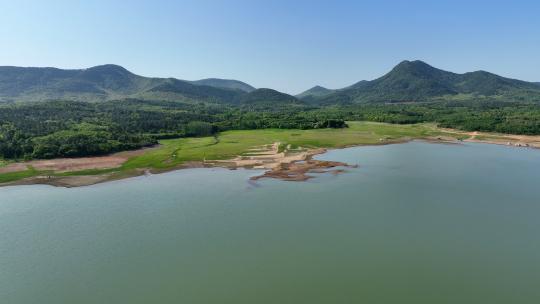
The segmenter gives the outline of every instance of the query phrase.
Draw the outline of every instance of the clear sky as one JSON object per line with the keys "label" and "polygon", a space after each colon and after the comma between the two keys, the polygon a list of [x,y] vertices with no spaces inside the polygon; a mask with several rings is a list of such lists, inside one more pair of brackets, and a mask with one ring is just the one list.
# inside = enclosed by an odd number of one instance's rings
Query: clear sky
{"label": "clear sky", "polygon": [[290,93],[298,93],[317,84],[332,88],[344,87],[360,80],[378,78],[402,60],[421,59],[436,67],[460,73],[483,69],[505,76],[532,81],[540,81],[540,1],[462,1],[420,1],[414,0],[392,1],[217,1],[194,0],[190,1],[122,1],[106,0],[82,1],[0,0],[0,65],[35,66],[51,66],[63,68],[83,68],[106,63],[119,64],[135,73],[146,76],[173,77],[190,80],[211,77],[239,79],[258,87],[269,87]]}

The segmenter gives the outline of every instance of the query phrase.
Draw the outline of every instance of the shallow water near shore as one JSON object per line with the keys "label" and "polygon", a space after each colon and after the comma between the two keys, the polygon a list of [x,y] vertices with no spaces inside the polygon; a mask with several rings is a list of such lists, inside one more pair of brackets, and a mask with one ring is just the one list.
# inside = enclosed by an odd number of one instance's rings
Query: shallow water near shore
{"label": "shallow water near shore", "polygon": [[339,175],[322,174],[306,182],[290,182],[268,179],[250,182],[249,177],[262,173],[254,170],[190,169],[70,189],[39,185],[0,188],[0,298],[3,303],[306,303],[538,303],[540,298],[540,150],[481,144],[447,145],[412,142],[404,144],[350,148],[330,151],[315,158],[360,165]]}

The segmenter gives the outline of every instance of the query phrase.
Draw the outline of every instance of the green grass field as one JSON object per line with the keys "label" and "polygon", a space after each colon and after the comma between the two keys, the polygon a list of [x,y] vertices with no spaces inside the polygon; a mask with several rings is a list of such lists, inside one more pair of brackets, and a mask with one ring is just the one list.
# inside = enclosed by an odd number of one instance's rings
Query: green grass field
{"label": "green grass field", "polygon": [[367,122],[349,122],[349,128],[343,129],[286,130],[278,129],[229,131],[221,133],[216,137],[169,139],[161,141],[161,148],[132,158],[122,166],[123,169],[148,168],[164,169],[176,166],[187,161],[219,160],[233,158],[238,155],[247,153],[250,148],[281,141],[281,147],[290,144],[292,148],[315,148],[319,147],[330,148],[336,148],[354,145],[378,144],[401,140],[443,135],[450,135],[439,130],[433,125],[427,124],[405,125],[397,125]]}
{"label": "green grass field", "polygon": [[[167,139],[160,141],[160,146],[155,149],[150,149],[144,154],[132,157],[120,167],[115,169],[77,171],[57,174],[48,172],[46,173],[57,176],[89,175],[115,172],[116,176],[122,176],[136,169],[144,168],[160,170],[170,169],[189,161],[218,160],[229,159],[249,152],[252,148],[281,141],[280,150],[289,144],[293,149],[302,148],[336,148],[357,145],[368,145],[388,143],[411,139],[438,136],[456,136],[456,134],[442,131],[431,124],[399,125],[368,122],[348,122],[349,128],[341,129],[288,130],[280,129],[248,130],[239,130],[223,132],[214,137]],[[42,174],[43,172],[32,170],[19,172],[0,174],[0,183],[7,182]]]}

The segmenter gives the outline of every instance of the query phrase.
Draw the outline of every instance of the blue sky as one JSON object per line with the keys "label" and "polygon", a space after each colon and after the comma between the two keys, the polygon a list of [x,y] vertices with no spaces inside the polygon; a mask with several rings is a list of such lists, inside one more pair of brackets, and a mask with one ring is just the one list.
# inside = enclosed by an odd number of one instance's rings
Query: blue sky
{"label": "blue sky", "polygon": [[404,59],[420,59],[440,68],[457,72],[487,70],[504,76],[540,82],[540,1],[300,1],[113,1],[109,0],[81,1],[0,1],[0,65],[35,66],[53,66],[63,68],[83,68],[106,63],[119,64],[140,75],[192,79],[211,77],[239,79],[258,87],[269,87],[290,93],[298,93],[317,84],[332,88],[344,87],[360,80],[377,78]]}

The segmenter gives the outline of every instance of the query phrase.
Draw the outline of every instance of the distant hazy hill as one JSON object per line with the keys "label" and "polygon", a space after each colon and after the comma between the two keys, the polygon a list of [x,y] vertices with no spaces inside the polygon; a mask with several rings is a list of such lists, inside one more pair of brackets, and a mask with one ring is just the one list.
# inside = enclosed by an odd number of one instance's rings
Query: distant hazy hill
{"label": "distant hazy hill", "polygon": [[314,87],[295,96],[298,98],[303,99],[303,98],[318,97],[325,96],[335,91],[331,90],[324,87],[318,86],[314,86]]}
{"label": "distant hazy hill", "polygon": [[168,99],[180,101],[199,101],[232,102],[254,88],[242,82],[233,80],[209,79],[191,82],[170,78],[152,78],[139,76],[132,73],[120,66],[114,65],[103,65],[86,69],[74,70],[65,70],[54,68],[30,68],[5,66],[0,68],[0,101],[38,101],[54,99],[63,99],[83,101],[99,101],[132,97],[139,98],[151,98]]}
{"label": "distant hazy hill", "polygon": [[301,98],[305,101],[323,103],[336,103],[387,102],[414,102],[440,99],[463,98],[474,98],[480,96],[489,96],[506,100],[519,101],[540,101],[540,88],[537,84],[503,77],[484,71],[479,71],[462,74],[458,74],[437,69],[421,61],[403,61],[382,77],[371,81],[361,81],[349,87],[335,91],[329,94],[313,98]]}
{"label": "distant hazy hill", "polygon": [[302,102],[295,97],[284,93],[282,93],[272,89],[263,88],[257,89],[239,98],[239,103],[244,104],[283,104],[297,104]]}
{"label": "distant hazy hill", "polygon": [[255,88],[248,84],[237,80],[222,79],[214,78],[207,78],[209,79],[205,79],[194,81],[190,81],[191,83],[199,85],[203,85],[215,87],[219,88],[236,89],[247,92],[251,92],[255,90]]}
{"label": "distant hazy hill", "polygon": [[189,82],[172,78],[164,80],[159,84],[136,95],[136,97],[147,99],[157,99],[175,101],[203,101],[221,103],[233,103],[241,96],[248,94],[239,90],[226,89],[203,85],[195,85]]}

